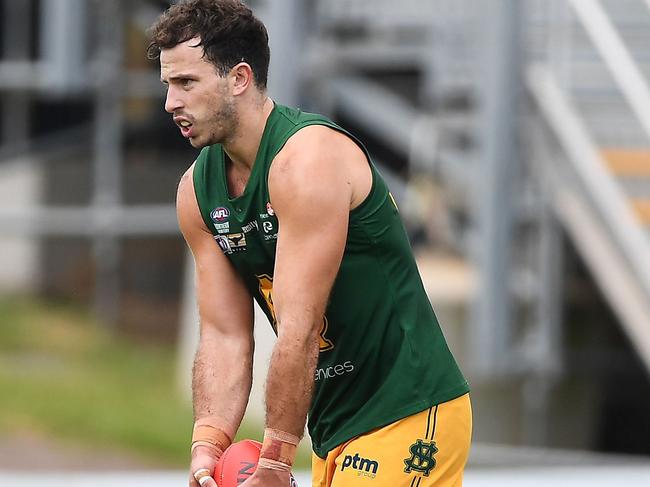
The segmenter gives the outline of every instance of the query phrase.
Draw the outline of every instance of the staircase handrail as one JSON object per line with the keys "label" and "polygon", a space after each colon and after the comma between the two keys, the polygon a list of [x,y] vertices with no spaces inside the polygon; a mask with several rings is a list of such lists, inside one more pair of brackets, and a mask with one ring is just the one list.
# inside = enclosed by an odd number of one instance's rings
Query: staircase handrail
{"label": "staircase handrail", "polygon": [[611,74],[648,137],[650,140],[650,86],[607,14],[598,0],[568,0],[577,16],[605,63]]}

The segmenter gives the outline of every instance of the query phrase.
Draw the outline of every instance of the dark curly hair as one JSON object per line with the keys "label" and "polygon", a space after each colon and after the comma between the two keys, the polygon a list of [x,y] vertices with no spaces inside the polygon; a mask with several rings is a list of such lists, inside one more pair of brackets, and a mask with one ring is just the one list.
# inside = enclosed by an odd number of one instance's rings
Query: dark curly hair
{"label": "dark curly hair", "polygon": [[162,49],[168,49],[196,37],[200,39],[199,45],[203,47],[203,56],[215,66],[219,76],[225,76],[233,66],[241,62],[246,62],[251,66],[254,76],[255,85],[261,89],[266,89],[270,56],[267,30],[262,22],[254,16],[251,9],[238,0],[182,0],[165,11],[151,27],[151,40],[147,50],[147,56],[151,59],[158,58]]}

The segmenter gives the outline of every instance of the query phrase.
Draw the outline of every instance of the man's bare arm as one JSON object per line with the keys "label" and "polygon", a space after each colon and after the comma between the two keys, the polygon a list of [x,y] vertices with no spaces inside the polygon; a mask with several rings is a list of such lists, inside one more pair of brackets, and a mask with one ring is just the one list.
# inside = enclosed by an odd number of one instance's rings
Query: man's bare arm
{"label": "man's bare arm", "polygon": [[340,265],[346,242],[350,208],[355,198],[354,163],[359,164],[369,173],[367,162],[357,147],[348,138],[325,127],[311,127],[301,130],[291,139],[272,167],[269,179],[270,197],[279,222],[273,294],[278,327],[278,340],[274,348],[267,380],[266,402],[268,427],[301,436],[312,397],[315,370],[319,352],[319,336],[329,295]]}
{"label": "man's bare arm", "polygon": [[[193,165],[180,181],[177,197],[177,212],[180,228],[194,256],[196,272],[196,282],[200,322],[200,339],[193,369],[193,402],[195,419],[209,418],[232,439],[240,425],[249,397],[252,381],[253,333],[253,319],[252,298],[232,266],[219,248],[200,215],[192,182]],[[193,469],[196,462],[193,453]],[[214,465],[206,465],[209,469]]]}

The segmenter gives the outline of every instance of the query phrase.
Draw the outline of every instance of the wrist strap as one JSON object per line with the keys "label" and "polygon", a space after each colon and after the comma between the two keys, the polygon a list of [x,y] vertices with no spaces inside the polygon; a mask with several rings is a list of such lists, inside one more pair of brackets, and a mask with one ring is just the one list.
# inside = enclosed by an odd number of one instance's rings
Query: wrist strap
{"label": "wrist strap", "polygon": [[278,461],[272,460],[265,458],[260,458],[258,462],[258,468],[262,468],[279,471],[283,471],[290,472],[291,470],[291,465],[286,464]]}
{"label": "wrist strap", "polygon": [[220,455],[232,442],[231,436],[226,433],[223,420],[212,416],[208,416],[197,420],[194,424],[193,430],[191,452],[198,446],[211,446],[218,450]]}
{"label": "wrist strap", "polygon": [[205,447],[210,449],[214,452],[217,457],[221,455],[222,454],[224,450],[220,447],[206,441],[198,440],[191,443],[191,454],[198,447]]}
{"label": "wrist strap", "polygon": [[[290,470],[295,458],[297,446],[300,440],[297,436],[283,431],[267,428],[265,431],[263,443],[261,448],[260,459],[260,466],[277,470]],[[265,462],[261,462],[264,458]]]}

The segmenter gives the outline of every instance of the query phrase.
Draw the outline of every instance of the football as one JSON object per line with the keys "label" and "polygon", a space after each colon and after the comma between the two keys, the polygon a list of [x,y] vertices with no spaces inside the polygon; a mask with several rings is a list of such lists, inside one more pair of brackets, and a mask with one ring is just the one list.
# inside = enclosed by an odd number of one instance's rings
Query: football
{"label": "football", "polygon": [[[254,440],[246,439],[232,444],[225,450],[216,465],[213,477],[216,482],[218,487],[236,487],[240,485],[245,481],[253,474],[257,467],[262,444]],[[291,476],[289,487],[298,487],[292,475]]]}

